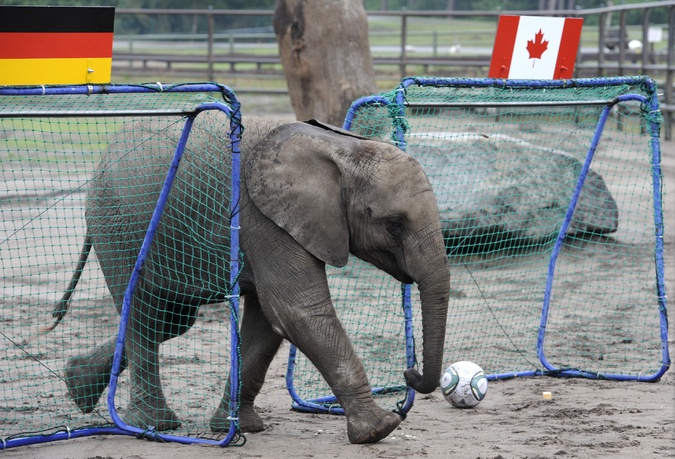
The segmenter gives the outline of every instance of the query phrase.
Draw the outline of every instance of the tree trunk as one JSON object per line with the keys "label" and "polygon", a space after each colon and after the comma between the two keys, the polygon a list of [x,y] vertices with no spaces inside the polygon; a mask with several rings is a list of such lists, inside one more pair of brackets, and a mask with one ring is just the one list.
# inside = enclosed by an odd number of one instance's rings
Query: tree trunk
{"label": "tree trunk", "polygon": [[274,28],[291,100],[297,119],[302,120],[313,118],[341,127],[348,109],[355,98],[376,93],[375,77],[368,37],[367,15],[361,1],[347,0],[276,0],[274,16]]}

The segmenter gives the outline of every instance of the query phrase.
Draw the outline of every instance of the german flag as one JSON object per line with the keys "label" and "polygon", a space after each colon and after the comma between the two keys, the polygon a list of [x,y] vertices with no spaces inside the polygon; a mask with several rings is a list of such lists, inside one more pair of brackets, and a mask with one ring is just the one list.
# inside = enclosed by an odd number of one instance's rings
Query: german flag
{"label": "german flag", "polygon": [[111,79],[112,47],[115,7],[59,7],[37,6],[0,6],[0,85],[34,85],[59,84],[109,83]]}

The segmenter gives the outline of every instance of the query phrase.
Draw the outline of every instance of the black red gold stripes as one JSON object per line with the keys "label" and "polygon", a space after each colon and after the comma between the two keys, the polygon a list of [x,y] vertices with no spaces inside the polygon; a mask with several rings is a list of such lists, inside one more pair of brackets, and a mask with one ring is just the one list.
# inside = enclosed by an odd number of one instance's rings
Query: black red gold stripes
{"label": "black red gold stripes", "polygon": [[0,6],[0,84],[5,85],[105,83],[110,83],[114,18],[114,7],[56,7]]}

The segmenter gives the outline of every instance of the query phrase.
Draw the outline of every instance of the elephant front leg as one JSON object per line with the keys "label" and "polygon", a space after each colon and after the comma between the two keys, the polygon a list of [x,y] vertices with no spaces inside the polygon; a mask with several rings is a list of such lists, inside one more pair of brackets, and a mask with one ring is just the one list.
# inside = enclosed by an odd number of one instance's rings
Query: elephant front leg
{"label": "elephant front leg", "polygon": [[[345,412],[347,419],[348,438],[351,443],[374,443],[384,438],[400,424],[401,418],[397,414],[380,408],[373,399],[370,385],[365,370],[336,314],[330,298],[330,292],[324,275],[311,278],[306,270],[295,273],[287,268],[293,278],[285,280],[282,286],[291,286],[298,295],[290,301],[287,297],[288,293],[276,288],[271,289],[267,295],[260,294],[263,309],[274,330],[288,339],[298,347],[316,367],[331,388]],[[322,263],[318,268],[324,270]]]}
{"label": "elephant front leg", "polygon": [[320,319],[314,317],[314,324],[299,322],[301,326],[296,332],[295,344],[317,368],[331,388],[345,412],[347,419],[347,428],[349,441],[354,444],[375,443],[387,437],[401,422],[401,417],[393,412],[382,409],[375,402],[372,396],[371,387],[362,363],[354,351],[348,337],[331,306],[331,312],[325,312]]}
{"label": "elephant front leg", "polygon": [[158,354],[162,333],[157,331],[157,327],[161,325],[159,320],[153,320],[146,317],[141,321],[142,314],[136,313],[132,317],[128,324],[125,339],[125,348],[130,376],[130,398],[123,418],[125,423],[144,429],[153,427],[157,431],[173,430],[180,426],[180,422],[176,414],[168,407],[160,380]]}
{"label": "elephant front leg", "polygon": [[[242,432],[258,432],[264,430],[263,421],[254,409],[254,401],[262,386],[268,369],[281,344],[283,339],[273,331],[271,326],[261,309],[257,296],[250,292],[246,297],[241,329],[241,343],[240,347],[242,359],[241,376],[241,396],[239,412],[240,428]],[[229,418],[230,414],[230,378],[223,397],[218,407],[211,418],[210,426],[213,432],[225,432],[229,430],[230,424]]]}

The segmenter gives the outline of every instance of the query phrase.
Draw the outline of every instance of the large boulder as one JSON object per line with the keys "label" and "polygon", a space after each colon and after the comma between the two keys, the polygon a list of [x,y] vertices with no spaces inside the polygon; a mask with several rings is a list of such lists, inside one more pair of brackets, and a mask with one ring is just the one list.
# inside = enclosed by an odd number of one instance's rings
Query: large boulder
{"label": "large boulder", "polygon": [[[446,243],[450,254],[478,253],[505,248],[525,248],[553,241],[559,233],[582,167],[581,161],[562,151],[539,147],[506,135],[495,134],[488,136],[471,133],[439,137],[439,133],[415,134],[408,139],[407,151],[419,160],[428,175],[438,201]],[[602,177],[591,169],[587,176],[566,235],[613,233],[618,229],[618,208]]]}

